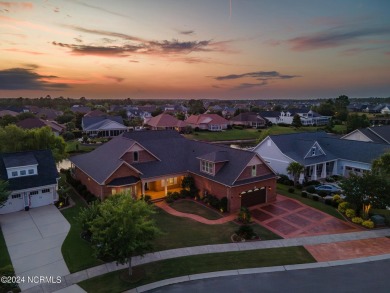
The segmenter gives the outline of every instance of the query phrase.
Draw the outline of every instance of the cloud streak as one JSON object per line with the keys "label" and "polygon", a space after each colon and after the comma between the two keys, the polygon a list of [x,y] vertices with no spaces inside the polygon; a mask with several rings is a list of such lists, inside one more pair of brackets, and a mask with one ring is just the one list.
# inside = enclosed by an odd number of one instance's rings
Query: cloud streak
{"label": "cloud streak", "polygon": [[302,51],[319,49],[336,47],[358,42],[364,38],[380,36],[386,35],[390,35],[390,27],[383,27],[381,28],[372,28],[349,30],[329,30],[306,36],[302,36],[290,39],[287,42],[293,50],[298,51]]}
{"label": "cloud streak", "polygon": [[259,71],[257,72],[252,72],[240,74],[233,74],[222,76],[218,76],[214,78],[217,80],[231,80],[249,77],[250,78],[254,78],[258,80],[280,79],[289,79],[297,77],[301,77],[297,75],[283,75],[276,71]]}
{"label": "cloud streak", "polygon": [[100,7],[85,3],[81,1],[75,0],[70,1],[80,5],[97,10],[102,11],[106,13],[122,17],[126,18],[130,18],[129,17],[123,14],[118,13],[113,11],[108,10]]}
{"label": "cloud streak", "polygon": [[0,89],[3,90],[57,90],[62,89],[69,88],[69,85],[64,83],[56,83],[50,81],[59,78],[58,76],[50,75],[41,75],[35,72],[31,69],[21,68],[9,68],[11,69],[0,70]]}

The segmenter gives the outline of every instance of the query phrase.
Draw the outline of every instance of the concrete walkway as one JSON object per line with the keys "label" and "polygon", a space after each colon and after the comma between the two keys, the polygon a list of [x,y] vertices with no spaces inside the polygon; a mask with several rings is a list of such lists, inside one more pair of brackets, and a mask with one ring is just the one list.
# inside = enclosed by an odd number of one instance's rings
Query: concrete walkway
{"label": "concrete walkway", "polygon": [[234,220],[238,217],[237,216],[236,214],[232,214],[222,218],[214,220],[210,220],[200,216],[193,214],[180,212],[174,209],[170,206],[164,201],[165,202],[160,202],[155,204],[155,205],[172,215],[185,218],[188,218],[204,224],[212,225],[223,224]]}
{"label": "concrete walkway", "polygon": [[42,278],[51,277],[53,281],[62,276],[68,275],[69,271],[66,265],[61,252],[61,246],[67,235],[70,228],[70,225],[57,208],[53,205],[31,209],[27,212],[23,211],[8,214],[0,216],[0,222],[2,230],[8,250],[15,272],[16,276],[25,278],[23,283],[19,283],[20,290],[25,290],[33,287],[42,282]]}
{"label": "concrete walkway", "polygon": [[[162,260],[186,256],[214,253],[252,250],[283,247],[299,246],[339,242],[383,237],[390,236],[390,229],[383,229],[379,230],[374,230],[359,232],[314,236],[264,241],[260,241],[236,243],[232,243],[181,248],[163,251],[147,254],[143,257],[135,257],[131,260],[134,266],[140,265]],[[87,279],[106,274],[107,273],[127,268],[127,264],[117,266],[115,262],[111,262],[85,270],[64,276],[60,284],[42,284],[24,292],[53,292],[67,287]],[[370,256],[372,260],[377,259],[381,259],[386,256]],[[199,274],[206,276],[216,276],[215,273],[209,273],[207,274]],[[351,260],[342,262],[349,263],[354,260]],[[318,264],[312,264],[312,266],[318,266]],[[260,268],[259,270],[268,269],[266,268]],[[183,280],[189,277],[185,276]],[[140,291],[132,291],[135,292],[142,292]]]}

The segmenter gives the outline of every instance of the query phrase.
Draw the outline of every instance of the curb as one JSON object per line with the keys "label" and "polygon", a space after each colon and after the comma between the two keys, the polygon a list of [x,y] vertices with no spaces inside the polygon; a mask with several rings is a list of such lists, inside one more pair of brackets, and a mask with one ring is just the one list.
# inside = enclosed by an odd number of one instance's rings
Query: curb
{"label": "curb", "polygon": [[306,269],[312,269],[328,267],[333,267],[338,266],[355,264],[375,261],[382,260],[390,259],[390,254],[380,255],[353,259],[324,262],[311,263],[269,267],[263,267],[248,269],[243,269],[223,271],[204,273],[184,276],[168,279],[163,280],[145,285],[125,291],[123,293],[138,293],[145,292],[161,287],[174,284],[191,281],[205,279],[220,277],[242,275],[251,274],[268,273],[286,271]]}

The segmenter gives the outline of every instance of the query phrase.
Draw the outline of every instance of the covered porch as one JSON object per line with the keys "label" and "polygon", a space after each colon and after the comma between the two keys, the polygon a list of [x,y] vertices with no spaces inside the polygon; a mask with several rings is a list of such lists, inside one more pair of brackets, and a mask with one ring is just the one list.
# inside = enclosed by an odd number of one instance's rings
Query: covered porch
{"label": "covered porch", "polygon": [[311,165],[305,166],[305,174],[301,173],[299,180],[301,182],[305,179],[309,181],[311,180],[315,180],[324,179],[329,176],[337,174],[337,161],[336,160],[332,161],[318,163]]}
{"label": "covered porch", "polygon": [[180,174],[181,175],[175,175],[163,177],[152,179],[142,179],[142,194],[151,196],[153,200],[163,198],[167,196],[168,192],[179,192],[182,188],[181,186],[184,175]]}

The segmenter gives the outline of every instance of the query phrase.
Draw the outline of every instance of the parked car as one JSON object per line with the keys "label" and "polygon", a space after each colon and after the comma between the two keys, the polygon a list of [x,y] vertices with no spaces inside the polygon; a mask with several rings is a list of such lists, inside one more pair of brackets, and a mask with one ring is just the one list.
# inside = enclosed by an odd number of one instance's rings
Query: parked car
{"label": "parked car", "polygon": [[342,192],[341,187],[335,184],[321,184],[323,185],[316,186],[315,189],[317,191],[324,191],[330,193],[338,193]]}

